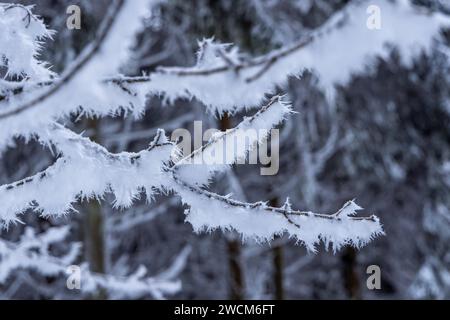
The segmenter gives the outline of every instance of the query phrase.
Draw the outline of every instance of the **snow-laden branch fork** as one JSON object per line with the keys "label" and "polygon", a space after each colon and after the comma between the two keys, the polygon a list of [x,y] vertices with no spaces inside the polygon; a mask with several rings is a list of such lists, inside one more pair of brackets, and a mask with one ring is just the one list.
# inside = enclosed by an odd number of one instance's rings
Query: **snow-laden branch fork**
{"label": "snow-laden branch fork", "polygon": [[[73,209],[73,204],[81,199],[100,198],[109,192],[115,195],[115,207],[129,207],[144,191],[148,201],[152,200],[154,192],[174,191],[191,208],[186,212],[188,220],[196,231],[220,228],[226,230],[232,229],[242,234],[243,238],[253,238],[262,241],[269,241],[275,236],[287,232],[289,236],[304,243],[310,250],[314,250],[316,244],[322,239],[327,244],[332,243],[334,250],[345,244],[351,244],[359,247],[383,232],[377,217],[352,217],[360,208],[352,201],[347,203],[343,208],[333,215],[317,214],[312,212],[293,210],[288,203],[280,208],[270,207],[265,202],[245,203],[203,189],[198,186],[207,184],[213,174],[227,169],[229,165],[209,167],[190,163],[186,159],[206,156],[205,151],[222,147],[218,142],[227,137],[233,136],[252,127],[260,129],[263,124],[269,129],[281,122],[290,109],[279,97],[275,97],[253,116],[248,118],[235,128],[218,135],[207,144],[181,160],[175,160],[173,156],[177,155],[176,146],[167,140],[163,131],[159,131],[149,148],[136,154],[127,153],[113,154],[87,138],[82,137],[57,124],[49,127],[47,136],[41,135],[42,141],[50,141],[61,154],[56,163],[44,172],[10,185],[0,187],[0,196],[4,212],[1,216],[4,224],[19,220],[17,214],[32,208],[45,216],[66,213]],[[246,150],[241,150],[234,155],[235,161],[244,156],[258,140],[249,144]],[[65,181],[72,181],[68,186],[62,187]],[[191,178],[194,171],[197,179]],[[58,194],[49,198],[48,194]]]}
{"label": "snow-laden branch fork", "polygon": [[[264,202],[246,203],[206,190],[215,173],[222,172],[245,157],[265,137],[257,137],[234,154],[231,162],[210,165],[190,160],[209,158],[223,147],[223,139],[241,138],[248,129],[269,130],[282,123],[291,112],[290,105],[276,96],[251,117],[245,119],[235,128],[214,136],[209,142],[188,156],[180,159],[175,145],[166,138],[163,131],[159,131],[149,148],[137,153],[112,154],[105,148],[57,123],[71,115],[104,117],[125,110],[137,116],[144,112],[147,95],[162,95],[169,101],[181,98],[197,98],[210,110],[221,115],[259,106],[278,87],[283,87],[289,76],[300,75],[306,70],[315,70],[325,88],[330,89],[334,84],[346,82],[353,73],[365,70],[368,57],[388,55],[385,43],[395,43],[408,63],[417,47],[427,50],[441,27],[450,25],[448,17],[437,14],[425,14],[406,2],[397,3],[382,0],[384,28],[376,33],[365,28],[367,0],[349,4],[315,32],[303,36],[300,41],[256,58],[247,59],[233,46],[215,43],[212,39],[201,41],[196,65],[189,68],[160,68],[152,74],[136,77],[118,75],[119,66],[125,61],[135,35],[142,28],[141,21],[147,14],[151,0],[115,0],[108,11],[94,40],[58,78],[37,60],[41,47],[41,41],[52,36],[38,17],[32,16],[26,21],[20,21],[24,8],[31,15],[30,7],[7,9],[0,7],[0,61],[9,74],[21,77],[21,82],[5,80],[0,81],[0,151],[10,144],[13,137],[37,138],[44,146],[54,146],[61,157],[46,170],[26,179],[0,187],[0,222],[6,226],[19,219],[21,214],[34,210],[45,216],[64,214],[74,210],[75,203],[87,199],[101,199],[108,193],[114,194],[114,207],[128,207],[144,193],[150,202],[156,192],[175,192],[189,208],[184,212],[195,231],[219,229],[238,231],[243,237],[266,241],[285,233],[313,250],[321,240],[337,249],[347,244],[359,247],[384,232],[377,217],[354,217],[359,208],[352,200],[334,214],[327,215],[292,209],[289,201],[279,208],[269,206]],[[14,59],[14,52],[7,50],[14,42],[3,35],[15,28],[23,37],[22,50],[27,52],[28,61]],[[349,50],[342,38],[355,40],[354,46]]]}

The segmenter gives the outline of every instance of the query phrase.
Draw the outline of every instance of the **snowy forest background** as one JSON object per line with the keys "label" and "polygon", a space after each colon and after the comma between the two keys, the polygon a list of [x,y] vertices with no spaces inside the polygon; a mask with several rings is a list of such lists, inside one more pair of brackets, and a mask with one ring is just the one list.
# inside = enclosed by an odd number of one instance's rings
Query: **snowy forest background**
{"label": "snowy forest background", "polygon": [[[79,201],[75,206],[77,213],[61,217],[41,217],[37,214],[22,215],[21,222],[1,231],[0,238],[8,245],[19,242],[27,227],[32,226],[37,235],[59,226],[70,226],[70,234],[65,229],[48,241],[46,249],[59,256],[75,242],[82,245],[73,265],[87,262],[92,274],[113,276],[92,281],[101,285],[87,292],[66,289],[66,275],[37,272],[36,268],[5,266],[7,246],[0,248],[0,299],[107,298],[253,299],[450,299],[450,124],[449,29],[441,28],[427,50],[416,52],[406,64],[394,42],[383,57],[364,58],[365,71],[352,74],[344,67],[360,63],[353,53],[359,47],[370,46],[368,39],[342,36],[328,51],[316,52],[314,63],[318,65],[334,54],[343,58],[320,72],[304,71],[301,77],[290,77],[287,83],[274,90],[291,103],[294,111],[280,127],[280,170],[276,176],[260,176],[260,165],[237,165],[231,170],[217,174],[209,189],[221,194],[233,193],[238,200],[253,202],[267,199],[272,207],[281,207],[288,197],[293,206],[317,212],[334,212],[350,199],[356,199],[366,214],[378,215],[385,233],[358,250],[348,245],[334,253],[318,244],[316,253],[312,253],[287,236],[276,237],[270,244],[248,240],[244,242],[233,232],[194,233],[192,225],[185,222],[184,207],[177,197],[156,194],[152,204],[140,199],[129,209],[114,210],[110,196],[100,201]],[[247,56],[258,56],[293,43],[322,26],[337,13],[352,3],[381,4],[381,18],[391,13],[383,11],[384,1],[313,0],[168,0],[153,1],[152,14],[138,35],[127,63],[121,67],[121,73],[132,76],[152,73],[160,66],[188,67],[198,64],[198,40],[214,37],[216,42],[236,44]],[[192,129],[193,121],[203,121],[204,128],[232,128],[253,111],[244,111],[219,119],[206,111],[201,99],[177,99],[168,106],[162,95],[148,97],[145,115],[136,120],[133,115],[92,119],[75,115],[63,124],[106,147],[111,152],[136,152],[145,149],[161,127],[168,134],[178,128]],[[94,38],[111,0],[34,0],[11,2],[36,5],[33,9],[55,33],[45,41],[39,60],[50,62],[52,71],[60,74]],[[14,147],[9,147],[1,156],[0,185],[7,185],[41,171],[57,161],[58,154],[34,139],[16,138]],[[414,9],[450,16],[450,0],[414,0]],[[397,26],[408,25],[412,28],[401,29],[407,38],[427,29],[421,20],[398,15]],[[137,280],[143,275],[130,276],[142,265],[147,268],[147,274],[159,276],[162,288],[146,290],[145,285]],[[74,3],[82,9],[81,30],[68,30],[66,8]],[[368,290],[366,269],[370,264],[381,267],[381,290]],[[347,78],[324,86],[321,77],[329,72]],[[410,1],[396,1],[399,6]],[[6,77],[5,65],[0,73]],[[47,267],[44,261],[37,269]]]}

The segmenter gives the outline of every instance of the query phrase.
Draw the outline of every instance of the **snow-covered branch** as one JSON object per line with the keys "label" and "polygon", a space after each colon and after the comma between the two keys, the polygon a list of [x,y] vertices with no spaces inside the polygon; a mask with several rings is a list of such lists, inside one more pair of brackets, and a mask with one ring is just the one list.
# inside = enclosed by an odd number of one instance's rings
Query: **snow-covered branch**
{"label": "snow-covered branch", "polygon": [[[183,202],[189,205],[190,209],[186,211],[187,219],[193,226],[196,231],[220,228],[226,230],[233,229],[242,234],[244,238],[253,238],[265,241],[271,240],[274,236],[287,232],[290,236],[304,243],[311,251],[321,239],[328,245],[332,243],[334,251],[346,243],[359,247],[383,232],[378,219],[374,216],[363,218],[352,217],[360,208],[351,201],[334,215],[324,215],[292,210],[287,204],[281,208],[273,208],[262,202],[252,204],[242,202],[204,190],[198,186],[198,181],[205,182],[218,169],[211,171],[208,166],[202,166],[186,161],[193,157],[203,158],[205,152],[222,148],[221,142],[225,136],[241,136],[242,132],[251,129],[269,129],[281,122],[291,109],[276,96],[254,116],[246,119],[235,128],[218,135],[203,147],[172,165],[168,164],[176,150],[173,144],[167,141],[163,131],[159,131],[157,136],[149,148],[137,154],[122,153],[115,155],[88,139],[81,137],[59,125],[54,125],[42,139],[51,142],[62,153],[62,157],[47,171],[36,176],[10,185],[0,187],[3,208],[2,221],[6,224],[17,219],[17,215],[30,207],[47,215],[64,213],[72,209],[72,204],[79,199],[102,197],[108,191],[115,195],[115,207],[129,207],[144,189],[149,200],[155,190],[173,191],[180,195]],[[246,149],[231,150],[234,160],[246,155]],[[196,171],[198,178],[187,177],[185,172]],[[48,197],[48,194],[58,194],[58,197]],[[72,181],[69,185],[63,181]]]}
{"label": "snow-covered branch", "polygon": [[28,227],[18,243],[9,242],[0,239],[0,283],[4,283],[9,277],[11,273],[18,269],[30,269],[34,270],[40,274],[46,276],[55,276],[66,271],[67,267],[74,262],[80,252],[81,246],[77,243],[72,243],[69,250],[64,256],[60,257],[53,256],[49,250],[51,245],[62,241],[68,236],[70,227],[64,227],[52,228],[41,234],[37,235],[32,228]]}
{"label": "snow-covered branch", "polygon": [[[6,67],[6,78],[31,78],[37,81],[42,81],[49,80],[54,74],[47,68],[46,64],[37,59],[42,48],[42,41],[52,37],[53,31],[48,30],[40,18],[32,13],[32,6],[25,6],[18,4],[14,4],[0,3],[0,67]],[[7,80],[0,82],[0,94],[3,94],[6,88]]]}
{"label": "snow-covered branch", "polygon": [[[0,221],[5,225],[18,220],[17,214],[23,213],[28,209],[32,209],[46,216],[64,214],[73,210],[73,203],[79,200],[95,198],[102,198],[105,193],[110,192],[115,195],[115,207],[129,207],[144,189],[149,200],[151,199],[155,189],[160,190],[168,186],[163,164],[171,160],[171,156],[176,154],[176,148],[165,138],[164,131],[160,130],[148,149],[137,153],[128,153],[112,154],[99,145],[78,135],[58,124],[53,124],[41,131],[38,138],[44,144],[52,144],[62,155],[53,165],[44,171],[20,181],[0,187]],[[222,171],[238,159],[246,156],[247,152],[263,137],[250,135],[253,141],[245,141],[247,145],[238,146],[238,150],[228,147],[227,164],[223,164],[224,158],[218,159],[217,165],[204,165],[206,158],[223,147],[224,138],[228,138],[246,137],[247,129],[264,130],[265,136],[274,125],[283,121],[285,116],[290,112],[289,106],[281,101],[279,97],[275,97],[254,116],[246,119],[234,129],[218,135],[202,148],[178,162],[170,169],[188,181],[192,175],[193,183],[206,184],[214,171]],[[192,162],[186,160],[200,157],[200,162]],[[59,196],[54,199],[50,194]]]}
{"label": "snow-covered branch", "polygon": [[[27,136],[38,132],[42,127],[56,119],[78,112],[92,116],[106,116],[120,110],[129,110],[138,115],[143,109],[145,102],[145,93],[133,94],[118,82],[121,77],[117,77],[106,84],[103,79],[117,73],[121,63],[125,62],[129,48],[133,42],[134,36],[141,26],[141,19],[146,17],[151,0],[116,0],[110,7],[94,41],[84,49],[77,59],[64,71],[61,77],[52,82],[41,83],[41,79],[32,79],[23,83],[27,90],[16,86],[12,91],[23,94],[6,94],[0,102],[0,130],[1,144],[7,144],[10,138],[17,135]],[[0,53],[5,50],[0,46]]]}
{"label": "snow-covered branch", "polygon": [[270,207],[266,202],[248,203],[234,200],[229,196],[222,196],[189,184],[178,179],[175,174],[173,178],[177,184],[174,189],[181,197],[183,202],[190,207],[186,212],[188,222],[192,224],[195,231],[211,231],[217,229],[226,231],[235,230],[245,239],[255,239],[262,242],[273,240],[275,236],[286,233],[292,238],[303,244],[311,251],[316,251],[316,245],[322,240],[326,247],[332,246],[334,251],[338,250],[345,245],[351,245],[359,248],[378,236],[384,234],[381,224],[376,216],[364,217],[352,217],[361,208],[351,201],[334,214],[329,215],[291,209],[289,201],[281,208]]}
{"label": "snow-covered branch", "polygon": [[[230,112],[256,106],[264,99],[265,94],[273,92],[277,86],[283,86],[290,75],[299,76],[306,70],[312,70],[317,73],[323,86],[332,94],[334,84],[347,82],[353,73],[364,71],[370,64],[371,59],[377,56],[386,57],[390,52],[386,45],[391,43],[397,47],[406,63],[421,49],[427,50],[432,43],[433,37],[438,35],[441,28],[450,25],[450,19],[442,14],[421,12],[407,1],[394,2],[383,0],[376,2],[382,12],[382,28],[378,30],[370,30],[366,25],[368,17],[366,10],[371,3],[367,1],[353,2],[329,19],[327,23],[316,31],[304,36],[298,42],[253,59],[244,59],[236,47],[216,43],[210,39],[201,41],[197,64],[190,68],[162,68],[137,84],[147,87],[146,91],[162,94],[169,100],[194,97],[203,102],[211,111]],[[353,45],[349,48],[347,39],[352,39]]]}
{"label": "snow-covered branch", "polygon": [[100,27],[95,39],[80,55],[80,56],[63,74],[49,89],[30,100],[22,104],[12,108],[0,114],[0,119],[4,119],[23,112],[39,104],[44,102],[55,94],[63,87],[67,85],[83,68],[96,54],[103,44],[113,25],[124,2],[123,0],[115,0],[112,5]]}
{"label": "snow-covered branch", "polygon": [[[289,236],[306,245],[308,249],[314,251],[316,245],[322,240],[327,247],[331,244],[334,251],[347,243],[358,248],[384,232],[377,216],[363,217],[352,217],[357,211],[362,209],[352,201],[347,202],[337,213],[329,215],[320,214],[304,211],[292,210],[288,200],[283,207],[277,208],[269,206],[264,202],[248,203],[235,200],[228,196],[222,196],[199,187],[208,183],[212,173],[222,171],[228,166],[224,165],[214,165],[214,161],[208,161],[209,165],[202,165],[209,154],[219,154],[224,149],[223,140],[228,139],[233,140],[242,135],[250,129],[263,129],[267,130],[282,122],[285,116],[291,112],[291,107],[276,96],[256,114],[252,117],[246,119],[236,127],[225,132],[218,133],[209,142],[186,157],[177,162],[168,170],[174,183],[169,185],[168,189],[173,189],[190,208],[186,211],[187,221],[191,223],[196,231],[220,229],[228,231],[234,230],[241,234],[243,238],[250,238],[262,241],[270,241],[276,236],[287,232]],[[247,154],[251,145],[259,139],[249,142],[246,148],[240,148],[236,151],[227,147],[227,152],[233,155],[231,164]],[[198,157],[199,161],[191,161]],[[223,157],[218,158],[223,161]]]}
{"label": "snow-covered branch", "polygon": [[47,137],[39,136],[45,141],[51,141],[61,154],[60,158],[50,167],[44,171],[33,176],[14,183],[0,187],[0,222],[5,225],[18,220],[17,215],[23,213],[29,208],[41,213],[43,216],[60,215],[74,210],[73,205],[76,201],[94,198],[99,199],[107,192],[113,193],[115,197],[114,206],[119,207],[129,207],[144,189],[148,199],[151,199],[155,188],[159,188],[165,183],[162,168],[164,162],[169,161],[173,146],[167,141],[163,131],[159,131],[154,140],[147,149],[137,153],[128,153],[112,154],[102,147],[66,129],[60,125],[56,124],[41,134],[47,133]]}
{"label": "snow-covered branch", "polygon": [[265,140],[270,134],[270,129],[283,122],[292,111],[291,106],[287,103],[279,96],[275,96],[253,116],[246,118],[237,126],[224,132],[218,132],[212,136],[210,140],[200,148],[176,162],[173,168],[177,173],[181,177],[186,181],[202,185],[207,185],[213,173],[222,172],[247,157],[248,153]]}
{"label": "snow-covered branch", "polygon": [[[17,243],[6,241],[0,239],[0,284],[5,283],[14,271],[18,269],[34,271],[43,276],[64,276],[80,254],[81,244],[72,242],[67,253],[62,256],[54,256],[50,251],[50,246],[65,240],[69,234],[69,227],[53,227],[41,234],[37,235],[32,228],[27,228],[24,234]],[[179,254],[171,265],[164,271],[154,277],[148,277],[146,267],[140,266],[136,272],[128,276],[119,276],[98,274],[90,271],[87,264],[83,264],[80,269],[80,291],[84,294],[94,294],[101,288],[109,290],[113,298],[126,298],[130,299],[150,296],[156,299],[163,299],[168,295],[173,295],[181,289],[181,282],[176,279],[184,268],[191,249],[187,246]]]}
{"label": "snow-covered branch", "polygon": [[81,276],[82,276],[81,290],[85,293],[94,293],[101,289],[107,289],[110,294],[110,299],[137,299],[149,296],[160,300],[165,299],[166,296],[175,294],[181,290],[181,282],[176,279],[183,270],[191,251],[190,247],[185,247],[178,255],[170,266],[166,270],[155,276],[150,278],[147,275],[147,270],[144,266],[140,266],[134,273],[125,277],[99,274],[89,271],[86,264],[82,266]]}
{"label": "snow-covered branch", "polygon": [[[387,0],[381,0],[377,4],[382,10],[382,28],[378,30],[370,30],[366,25],[368,17],[366,10],[371,1],[352,2],[332,17],[319,29],[303,36],[298,42],[281,48],[260,57],[249,59],[243,58],[236,47],[226,44],[215,43],[211,38],[201,42],[196,65],[188,68],[172,67],[160,68],[149,76],[131,77],[113,76],[102,79],[107,83],[114,84],[120,91],[129,93],[135,102],[134,107],[141,111],[145,93],[160,94],[170,101],[180,98],[188,98],[195,97],[206,105],[212,112],[234,112],[243,108],[255,107],[263,101],[266,94],[273,93],[276,88],[285,84],[289,76],[299,76],[306,70],[312,70],[318,74],[321,83],[332,97],[333,85],[347,82],[352,74],[364,71],[375,56],[386,57],[390,52],[388,44],[394,45],[401,52],[404,63],[408,63],[419,49],[429,50],[433,37],[438,36],[441,28],[450,26],[450,18],[441,14],[420,11],[407,1],[391,2]],[[127,109],[130,104],[114,102],[115,108],[111,107],[106,110],[116,110],[118,104]],[[353,45],[350,49],[345,39],[352,39]],[[101,110],[91,110],[95,113]]]}

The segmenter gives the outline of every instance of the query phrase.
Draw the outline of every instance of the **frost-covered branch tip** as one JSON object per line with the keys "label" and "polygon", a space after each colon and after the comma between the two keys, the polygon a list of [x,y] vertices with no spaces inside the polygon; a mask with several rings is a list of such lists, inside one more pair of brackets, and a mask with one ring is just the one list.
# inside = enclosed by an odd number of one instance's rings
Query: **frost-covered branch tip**
{"label": "frost-covered branch tip", "polygon": [[327,248],[330,244],[335,251],[346,245],[351,245],[358,248],[366,244],[376,237],[385,233],[378,218],[373,215],[369,217],[353,217],[357,211],[363,209],[352,201],[348,202],[337,212],[331,215],[321,214],[305,211],[292,210],[288,201],[285,205],[279,208],[269,206],[266,202],[248,203],[235,200],[228,196],[219,195],[182,181],[175,174],[173,178],[178,185],[173,188],[181,197],[183,202],[190,207],[186,211],[187,221],[193,225],[195,231],[208,231],[216,229],[227,231],[233,230],[238,232],[245,239],[255,239],[263,242],[273,240],[274,236],[287,233],[289,237],[301,242],[311,251],[315,251],[317,244],[323,241]]}
{"label": "frost-covered branch tip", "polygon": [[[282,102],[279,97],[274,97],[271,101],[252,117],[246,119],[236,127],[228,131],[217,134],[205,145],[167,169],[170,174],[173,183],[169,184],[168,188],[179,194],[183,202],[190,207],[186,211],[187,221],[191,223],[196,231],[219,229],[228,230],[235,230],[245,238],[257,239],[263,241],[271,241],[275,235],[280,235],[286,232],[289,236],[306,245],[308,249],[314,251],[317,243],[323,241],[327,246],[331,244],[335,251],[343,245],[349,244],[359,248],[377,236],[383,234],[383,230],[379,220],[376,216],[364,217],[353,217],[360,208],[354,201],[350,201],[334,214],[329,215],[295,210],[291,208],[289,201],[283,206],[279,208],[268,206],[266,202],[248,203],[234,200],[229,196],[222,196],[204,189],[200,186],[206,185],[213,172],[222,171],[226,166],[212,166],[196,164],[190,160],[197,158],[204,160],[206,151],[217,151],[223,149],[222,143],[225,138],[233,138],[240,135],[243,130],[262,128],[269,129],[283,120],[285,116],[291,112],[290,106]],[[234,154],[234,160],[245,155],[246,150],[241,150]],[[256,138],[254,142],[259,142]]]}

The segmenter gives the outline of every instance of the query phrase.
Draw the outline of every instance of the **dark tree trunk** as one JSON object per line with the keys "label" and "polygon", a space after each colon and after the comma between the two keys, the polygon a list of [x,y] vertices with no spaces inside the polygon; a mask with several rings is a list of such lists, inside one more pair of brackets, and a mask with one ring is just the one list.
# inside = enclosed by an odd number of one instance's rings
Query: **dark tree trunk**
{"label": "dark tree trunk", "polygon": [[[101,205],[97,200],[92,200],[85,206],[84,225],[84,237],[85,253],[90,270],[96,273],[105,274],[106,272],[105,242],[104,217]],[[91,137],[92,140],[99,143],[99,125],[97,120],[89,120],[88,126],[94,133]],[[101,290],[92,297],[95,299],[106,299],[107,297],[105,290]]]}
{"label": "dark tree trunk", "polygon": [[282,246],[277,246],[272,249],[273,256],[274,278],[273,278],[275,286],[275,299],[278,300],[283,300],[284,298],[283,272],[283,250]]}
{"label": "dark tree trunk", "polygon": [[98,273],[105,273],[105,259],[104,226],[104,219],[102,209],[100,204],[96,201],[92,201],[86,205],[85,226],[85,239],[87,252],[87,256],[91,272],[92,271]]}
{"label": "dark tree trunk", "polygon": [[245,297],[245,290],[244,283],[243,270],[241,266],[241,245],[239,241],[235,240],[227,240],[227,246],[228,256],[230,275],[230,299],[235,300],[243,300]]}
{"label": "dark tree trunk", "polygon": [[[273,282],[275,290],[275,294],[274,296],[276,300],[284,300],[284,287],[283,280],[284,276],[283,271],[284,266],[283,257],[283,248],[281,245],[277,245],[272,248],[273,268]],[[278,199],[276,197],[270,200],[270,205],[274,207],[278,207]]]}
{"label": "dark tree trunk", "polygon": [[343,252],[341,257],[342,265],[342,277],[345,290],[348,298],[351,299],[361,299],[360,292],[360,281],[358,276],[357,267],[357,251],[352,247],[347,247]]}
{"label": "dark tree trunk", "polygon": [[[241,263],[241,245],[238,240],[230,239],[226,239],[226,244],[228,255],[228,260],[230,276],[230,298],[233,300],[241,300],[245,298],[245,287],[244,274],[243,269]],[[221,132],[231,128],[231,123],[230,119],[228,115],[224,115],[220,121],[219,125]]]}

